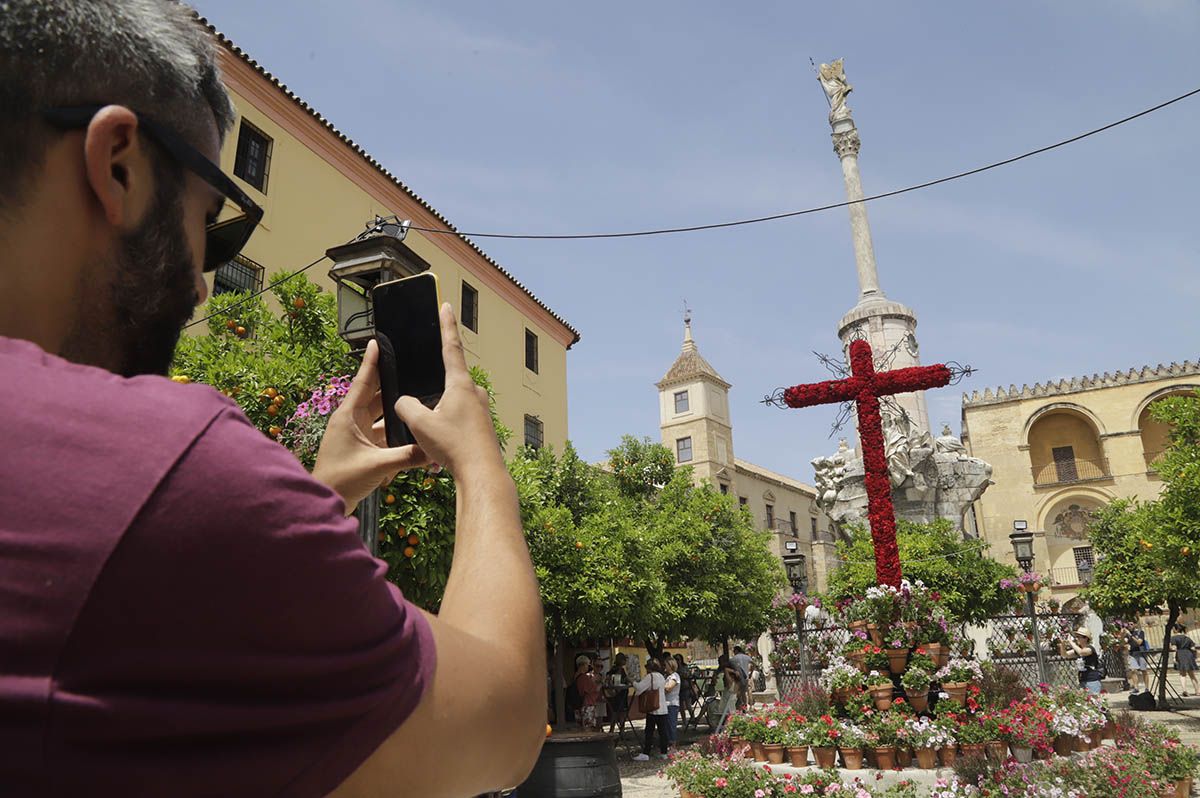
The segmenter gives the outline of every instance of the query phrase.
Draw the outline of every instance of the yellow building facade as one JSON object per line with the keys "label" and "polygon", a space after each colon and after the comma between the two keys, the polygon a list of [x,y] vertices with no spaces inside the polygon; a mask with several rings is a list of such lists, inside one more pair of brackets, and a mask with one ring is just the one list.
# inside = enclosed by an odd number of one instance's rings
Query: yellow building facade
{"label": "yellow building facade", "polygon": [[[264,288],[269,275],[280,268],[295,271],[318,259],[328,248],[351,241],[377,216],[412,220],[412,226],[447,231],[443,234],[410,230],[402,243],[419,270],[430,269],[438,278],[443,300],[451,303],[457,313],[469,365],[482,367],[492,379],[500,420],[514,432],[509,450],[526,443],[551,445],[560,451],[568,438],[567,399],[567,350],[580,339],[578,332],[471,241],[456,233],[450,222],[224,36],[213,30],[222,46],[220,57],[223,76],[239,115],[221,153],[221,167],[264,208],[264,218],[239,259],[209,276],[210,291]],[[306,275],[325,290],[336,293],[327,260],[307,270]]]}
{"label": "yellow building facade", "polygon": [[1200,391],[1200,363],[1188,361],[1109,374],[979,392],[963,396],[962,423],[964,441],[973,455],[993,464],[993,484],[973,506],[979,534],[989,542],[994,555],[1013,556],[1008,537],[1016,520],[1024,520],[1035,535],[1035,570],[1050,577],[1054,597],[1068,601],[1088,578],[1095,559],[1088,538],[1089,513],[1116,498],[1153,499],[1162,487],[1152,463],[1167,447],[1168,427],[1149,418],[1150,405],[1164,397]]}

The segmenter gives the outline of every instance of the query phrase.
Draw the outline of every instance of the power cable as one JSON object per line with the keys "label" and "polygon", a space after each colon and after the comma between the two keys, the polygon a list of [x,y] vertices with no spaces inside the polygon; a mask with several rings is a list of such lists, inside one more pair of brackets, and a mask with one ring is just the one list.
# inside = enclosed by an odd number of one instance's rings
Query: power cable
{"label": "power cable", "polygon": [[1106,131],[1160,110],[1200,93],[1200,87],[1144,110],[1081,134],[990,164],[907,187],[865,197],[859,200],[850,200],[804,209],[733,221],[646,230],[602,233],[556,234],[525,234],[470,232],[412,226],[411,229],[426,233],[481,238],[540,240],[561,240],[606,239],[640,237],[701,231],[755,224],[816,213],[887,198],[931,187],[978,174],[1023,160],[1079,141]]}

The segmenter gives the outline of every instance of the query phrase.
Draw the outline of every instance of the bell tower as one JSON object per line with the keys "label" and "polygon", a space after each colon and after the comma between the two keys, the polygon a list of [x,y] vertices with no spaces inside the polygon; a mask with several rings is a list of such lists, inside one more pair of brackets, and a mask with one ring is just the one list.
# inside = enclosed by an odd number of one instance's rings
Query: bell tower
{"label": "bell tower", "polygon": [[721,492],[734,493],[734,455],[728,395],[730,386],[700,354],[692,334],[691,317],[689,311],[685,316],[684,338],[681,353],[657,385],[660,402],[660,427],[663,444],[672,451],[678,465],[692,465],[697,481],[708,479]]}

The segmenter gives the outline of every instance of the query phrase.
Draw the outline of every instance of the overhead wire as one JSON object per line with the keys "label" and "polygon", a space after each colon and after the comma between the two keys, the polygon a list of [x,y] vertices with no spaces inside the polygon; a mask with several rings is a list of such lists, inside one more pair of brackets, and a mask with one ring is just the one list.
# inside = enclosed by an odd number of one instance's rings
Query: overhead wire
{"label": "overhead wire", "polygon": [[899,189],[850,200],[797,210],[732,221],[643,230],[600,233],[544,234],[465,232],[448,229],[420,227],[415,225],[410,229],[427,233],[478,238],[539,240],[571,240],[629,238],[693,232],[755,224],[806,215],[897,196],[957,180],[1001,167],[1086,139],[1160,110],[1200,93],[1199,87],[1139,112],[1091,130],[1033,150],[979,167]]}
{"label": "overhead wire", "polygon": [[[1060,148],[1109,130],[1160,110],[1200,93],[1200,87],[1133,114],[1091,130],[1033,150],[979,167],[894,190],[860,198],[801,209],[733,221],[643,230],[599,233],[557,234],[542,234],[463,232],[451,229],[432,228],[411,225],[409,229],[431,234],[478,238],[533,240],[576,240],[630,238],[704,231],[756,224],[817,213],[906,194],[982,173]],[[186,325],[184,329],[196,326],[214,317],[222,315],[306,271],[324,260],[328,256],[323,255],[306,266],[225,308]]]}

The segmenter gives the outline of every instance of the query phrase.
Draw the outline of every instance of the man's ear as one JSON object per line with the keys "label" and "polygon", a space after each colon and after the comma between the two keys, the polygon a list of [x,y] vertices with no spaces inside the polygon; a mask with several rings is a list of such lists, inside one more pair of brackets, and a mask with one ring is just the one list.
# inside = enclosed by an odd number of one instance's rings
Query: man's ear
{"label": "man's ear", "polygon": [[84,151],[86,178],[106,221],[115,228],[124,231],[133,229],[142,218],[153,195],[153,163],[144,141],[138,136],[139,122],[135,112],[122,106],[112,105],[103,108],[93,117],[85,132]]}

